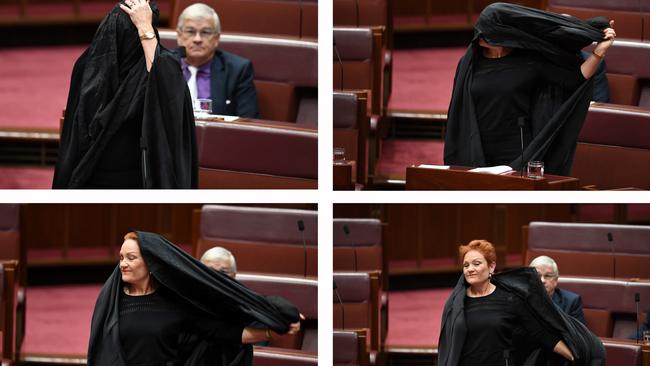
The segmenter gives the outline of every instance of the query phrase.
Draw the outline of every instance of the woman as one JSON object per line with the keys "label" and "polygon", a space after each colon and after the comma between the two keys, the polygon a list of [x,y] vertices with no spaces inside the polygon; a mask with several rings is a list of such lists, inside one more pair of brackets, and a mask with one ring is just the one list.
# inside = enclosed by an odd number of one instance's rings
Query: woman
{"label": "woman", "polygon": [[[102,289],[98,298],[93,315],[88,355],[88,365],[231,365],[250,366],[252,362],[252,343],[267,341],[280,333],[293,334],[300,330],[299,313],[295,307],[282,298],[265,298],[253,292],[229,277],[208,268],[157,234],[142,232],[131,232],[126,235],[120,251],[120,263]],[[266,329],[252,328],[244,326],[255,320],[267,325]]]}
{"label": "woman", "polygon": [[53,188],[196,188],[198,169],[194,122],[190,96],[175,55],[160,45],[153,23],[157,19],[158,11],[154,3],[150,5],[148,0],[127,0],[122,4],[116,5],[100,24],[91,44],[76,62],[73,69],[53,184]]}
{"label": "woman", "polygon": [[548,358],[553,366],[565,364],[551,353],[556,353],[566,360],[582,365],[600,365],[604,360],[604,347],[583,325],[556,309],[550,301],[534,269],[528,267],[495,275],[496,255],[493,245],[485,240],[475,240],[459,247],[459,255],[463,265],[463,274],[444,307],[439,346],[439,366],[481,365],[536,365]]}
{"label": "woman", "polygon": [[[523,161],[540,160],[545,162],[546,172],[569,176],[579,132],[584,121],[592,93],[593,83],[592,77],[616,36],[612,21],[608,23],[603,17],[585,23],[576,18],[511,4],[495,3],[485,8],[475,25],[475,37],[457,68],[449,111],[445,142],[445,163],[451,165],[478,166],[508,165],[516,169],[522,168],[521,145],[525,146]],[[591,55],[584,61],[580,54],[580,50],[593,42],[599,42]]]}

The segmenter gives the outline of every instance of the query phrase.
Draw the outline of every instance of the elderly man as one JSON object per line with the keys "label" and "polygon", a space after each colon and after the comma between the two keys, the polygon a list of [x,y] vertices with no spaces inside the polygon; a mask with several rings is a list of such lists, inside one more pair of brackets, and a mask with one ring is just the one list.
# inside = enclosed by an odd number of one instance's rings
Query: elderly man
{"label": "elderly man", "polygon": [[181,57],[181,66],[193,100],[200,99],[212,99],[212,114],[218,114],[254,118],[258,118],[258,110],[253,68],[250,60],[241,57],[218,49],[221,31],[220,20],[214,9],[202,3],[196,3],[185,8],[179,17],[177,25],[177,40]]}
{"label": "elderly man", "polygon": [[573,317],[585,325],[585,322],[581,299],[579,295],[570,291],[561,289],[557,287],[558,283],[559,271],[556,262],[551,258],[547,256],[539,256],[530,263],[530,267],[534,267],[537,271],[544,286],[548,294],[551,298],[553,302],[567,314]]}
{"label": "elderly man", "polygon": [[235,279],[237,271],[236,262],[235,258],[230,251],[222,247],[214,247],[207,250],[202,256],[200,260],[203,263],[207,266],[215,270],[223,273]]}

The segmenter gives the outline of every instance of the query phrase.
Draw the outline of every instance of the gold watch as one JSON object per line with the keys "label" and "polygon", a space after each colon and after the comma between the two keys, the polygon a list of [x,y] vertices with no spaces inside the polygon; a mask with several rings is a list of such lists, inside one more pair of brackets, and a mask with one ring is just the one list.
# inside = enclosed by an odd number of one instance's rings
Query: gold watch
{"label": "gold watch", "polygon": [[147,40],[154,39],[155,37],[155,33],[152,31],[147,31],[149,32],[144,32],[144,34],[140,35],[140,39],[143,40]]}

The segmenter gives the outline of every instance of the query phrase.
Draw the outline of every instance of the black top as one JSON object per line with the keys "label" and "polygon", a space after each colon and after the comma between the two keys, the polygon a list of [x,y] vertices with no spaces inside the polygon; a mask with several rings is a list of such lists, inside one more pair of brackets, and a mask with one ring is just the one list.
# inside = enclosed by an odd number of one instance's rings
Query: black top
{"label": "black top", "polygon": [[213,320],[206,322],[204,317],[195,316],[197,310],[191,310],[189,306],[164,287],[160,287],[153,293],[142,296],[130,296],[124,293],[120,295],[119,312],[119,334],[125,361],[129,366],[146,365],[150,366],[159,365],[183,364],[187,355],[183,353],[181,335],[188,332],[195,332],[204,337],[227,342],[240,343],[243,327]]}
{"label": "black top", "polygon": [[513,357],[513,334],[516,328],[522,326],[528,334],[538,340],[543,347],[552,350],[561,338],[547,331],[531,313],[526,304],[516,296],[498,287],[491,295],[475,298],[466,296],[464,300],[467,334],[463,347],[459,365],[473,365],[500,366],[504,365],[504,351],[508,350],[511,352],[509,357]]}
{"label": "black top", "polygon": [[531,139],[530,116],[533,96],[540,83],[548,83],[556,85],[565,90],[573,90],[585,80],[579,68],[570,71],[545,61],[541,55],[525,50],[513,49],[511,53],[502,58],[487,58],[480,54],[475,62],[471,92],[475,104],[477,120],[484,152],[486,165],[507,165],[519,156],[521,151],[520,131],[517,118],[524,117],[526,122],[524,129],[524,141],[525,147]]}

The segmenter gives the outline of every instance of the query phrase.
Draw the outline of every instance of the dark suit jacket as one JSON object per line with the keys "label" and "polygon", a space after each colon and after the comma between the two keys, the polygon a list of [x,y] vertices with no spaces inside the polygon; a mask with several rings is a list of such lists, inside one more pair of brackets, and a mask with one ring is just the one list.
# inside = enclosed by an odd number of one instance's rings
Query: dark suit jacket
{"label": "dark suit jacket", "polygon": [[[229,115],[252,118],[259,118],[256,90],[254,83],[254,71],[251,61],[231,53],[217,49],[211,64],[211,86],[212,114]],[[179,58],[184,56],[184,49],[180,48],[175,50]]]}
{"label": "dark suit jacket", "polygon": [[242,117],[257,118],[259,117],[256,91],[254,83],[254,73],[252,64],[250,60],[222,50],[216,50],[211,67],[211,94],[213,114],[233,115]]}
{"label": "dark suit jacket", "polygon": [[578,294],[572,292],[567,290],[563,290],[557,287],[552,297],[553,302],[561,309],[567,314],[573,317],[582,323],[586,325],[581,298]]}

